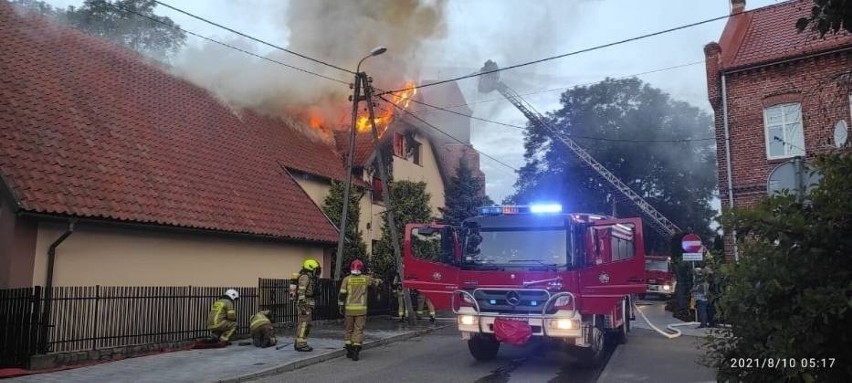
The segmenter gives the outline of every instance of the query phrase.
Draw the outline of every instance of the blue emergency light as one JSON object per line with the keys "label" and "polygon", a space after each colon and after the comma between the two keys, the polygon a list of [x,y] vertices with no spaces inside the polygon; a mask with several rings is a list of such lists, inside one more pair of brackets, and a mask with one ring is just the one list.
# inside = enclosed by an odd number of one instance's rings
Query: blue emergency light
{"label": "blue emergency light", "polygon": [[479,211],[481,215],[503,215],[526,214],[545,214],[562,213],[562,206],[559,204],[534,204],[532,205],[519,205],[497,206],[499,205],[481,207]]}

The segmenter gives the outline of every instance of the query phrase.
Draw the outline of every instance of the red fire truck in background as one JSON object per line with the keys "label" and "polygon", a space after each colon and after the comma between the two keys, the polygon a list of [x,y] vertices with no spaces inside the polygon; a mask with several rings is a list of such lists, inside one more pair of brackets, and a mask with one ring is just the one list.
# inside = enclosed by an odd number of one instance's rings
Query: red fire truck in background
{"label": "red fire truck in background", "polygon": [[559,205],[531,205],[527,206],[490,206],[481,208],[480,215],[465,220],[460,228],[436,224],[407,224],[404,239],[403,253],[405,272],[404,286],[425,295],[440,309],[453,309],[463,339],[467,341],[472,356],[478,360],[488,360],[496,356],[502,342],[520,345],[534,337],[571,345],[585,364],[596,365],[602,362],[606,338],[626,342],[631,314],[631,295],[645,293],[644,272],[645,263],[642,224],[640,218],[617,218],[588,214],[563,214]]}
{"label": "red fire truck in background", "polygon": [[647,255],[645,262],[645,278],[647,287],[645,293],[638,296],[643,299],[648,295],[654,295],[661,296],[667,299],[672,297],[675,287],[676,281],[674,276],[671,258],[667,256],[657,255]]}

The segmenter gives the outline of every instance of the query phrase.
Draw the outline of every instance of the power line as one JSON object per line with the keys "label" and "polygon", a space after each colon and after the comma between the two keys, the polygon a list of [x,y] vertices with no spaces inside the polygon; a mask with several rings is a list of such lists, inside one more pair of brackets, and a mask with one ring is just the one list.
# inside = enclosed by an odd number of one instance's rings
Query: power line
{"label": "power line", "polygon": [[179,30],[185,33],[205,40],[249,55],[299,71],[326,79],[343,84],[348,85],[348,82],[327,76],[301,68],[287,64],[277,60],[262,56],[238,47],[210,38],[188,30],[176,25],[171,25],[148,15],[143,14],[131,9],[124,7],[118,3],[105,2],[107,4],[115,8],[150,20]]}
{"label": "power line", "polygon": [[[517,68],[553,60],[601,49],[660,35],[705,24],[723,19],[727,19],[730,15],[725,15],[717,17],[660,31],[655,32],[613,42],[582,49],[563,54],[548,57],[532,61],[486,71],[481,71],[467,75],[457,77],[418,86],[413,88],[418,89],[460,80],[498,72]],[[385,92],[377,95],[379,96],[389,93]],[[397,92],[401,90],[388,91],[391,92]]]}
{"label": "power line", "polygon": [[[668,67],[651,70],[618,77],[614,77],[614,79],[625,79],[644,75],[678,69],[705,63],[705,60],[701,60]],[[558,91],[567,90],[575,87],[592,85],[602,82],[600,81],[592,81],[590,82],[582,83],[569,86],[542,90],[519,94],[521,96],[525,96],[551,92]],[[478,100],[462,104],[452,105],[443,107],[450,108],[455,108],[489,102],[493,102],[505,100],[504,98],[491,98],[493,99]]]}
{"label": "power line", "polygon": [[236,34],[248,39],[291,54],[316,63],[354,75],[356,72],[329,63],[288,49],[265,41],[244,33],[201,17],[183,10],[157,0],[154,0],[154,2],[165,7],[201,21]]}
{"label": "power line", "polygon": [[403,108],[381,96],[377,96],[377,97],[401,111],[436,131],[441,133],[453,140],[500,164],[518,173],[518,169],[502,161],[475,148],[470,144],[464,142],[449,134],[411,112]]}
{"label": "power line", "polygon": [[[618,139],[602,137],[585,136],[570,134],[568,136],[573,139],[583,139],[599,141],[618,142],[645,143],[678,143],[685,142],[706,141],[715,140],[715,137],[688,139],[666,140],[645,140],[623,139]],[[428,103],[411,98],[409,101],[422,105],[446,112],[466,117],[470,119],[526,131],[527,127],[486,119],[477,117],[429,104]],[[401,97],[391,93],[391,94],[393,97]]]}

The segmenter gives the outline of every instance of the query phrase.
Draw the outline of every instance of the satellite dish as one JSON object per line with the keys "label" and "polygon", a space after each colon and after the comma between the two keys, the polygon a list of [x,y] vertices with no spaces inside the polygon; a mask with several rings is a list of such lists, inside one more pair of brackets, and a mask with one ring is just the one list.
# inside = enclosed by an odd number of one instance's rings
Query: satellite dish
{"label": "satellite dish", "polygon": [[834,144],[837,149],[841,148],[845,146],[848,138],[848,128],[847,124],[845,120],[841,120],[836,123],[834,131]]}
{"label": "satellite dish", "polygon": [[788,190],[798,194],[811,189],[819,183],[822,176],[799,157],[783,163],[775,167],[770,174],[767,183],[767,193],[771,196],[779,193],[783,190]]}

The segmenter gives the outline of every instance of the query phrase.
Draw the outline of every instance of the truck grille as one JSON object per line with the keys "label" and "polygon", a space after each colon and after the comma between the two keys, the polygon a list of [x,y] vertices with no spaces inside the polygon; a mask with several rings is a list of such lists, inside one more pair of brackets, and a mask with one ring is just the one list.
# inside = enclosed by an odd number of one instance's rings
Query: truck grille
{"label": "truck grille", "polygon": [[[541,314],[542,308],[550,297],[550,293],[545,290],[535,289],[476,289],[473,294],[481,310],[487,312],[494,312],[510,314]],[[547,313],[554,313],[556,308],[551,308]]]}

